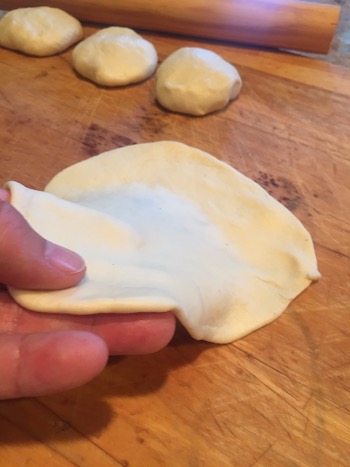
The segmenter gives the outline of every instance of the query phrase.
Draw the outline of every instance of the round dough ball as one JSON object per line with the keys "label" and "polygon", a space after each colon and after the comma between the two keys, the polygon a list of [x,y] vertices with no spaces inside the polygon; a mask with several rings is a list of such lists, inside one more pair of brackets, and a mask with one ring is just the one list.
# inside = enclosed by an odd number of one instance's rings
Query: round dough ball
{"label": "round dough ball", "polygon": [[222,109],[239,94],[242,86],[241,79],[236,68],[212,51],[200,48],[185,47],[177,50],[164,60],[157,72],[156,97],[160,104],[171,111],[200,116]]}
{"label": "round dough ball", "polygon": [[59,53],[83,38],[83,30],[80,22],[67,13],[57,8],[45,7],[31,7],[29,8],[21,8],[7,12],[0,22],[0,45],[7,48],[23,52],[30,55],[39,56],[47,56]]}
{"label": "round dough ball", "polygon": [[116,27],[110,27],[99,31],[77,45],[73,52],[73,66],[78,73],[92,81],[105,86],[118,86],[125,85],[141,81],[147,78],[153,74],[156,68],[158,59],[157,53],[153,45],[144,39],[134,31],[128,28]]}

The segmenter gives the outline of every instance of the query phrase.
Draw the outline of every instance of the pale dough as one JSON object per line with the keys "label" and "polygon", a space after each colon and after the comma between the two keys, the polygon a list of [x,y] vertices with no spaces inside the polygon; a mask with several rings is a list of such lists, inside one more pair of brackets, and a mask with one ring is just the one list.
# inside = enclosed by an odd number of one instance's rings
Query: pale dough
{"label": "pale dough", "polygon": [[125,85],[141,81],[147,78],[153,74],[156,68],[158,59],[157,53],[153,45],[148,41],[144,39],[134,31],[128,28],[116,27],[110,27],[99,31],[86,39],[76,46],[73,52],[72,60],[73,66],[78,73],[92,81],[98,84],[108,86],[116,86]]}
{"label": "pale dough", "polygon": [[157,70],[156,79],[156,97],[160,104],[171,111],[200,116],[222,109],[233,99],[238,96],[242,86],[242,81],[235,67],[212,51],[200,48],[185,47],[177,50],[164,60]]}
{"label": "pale dough", "polygon": [[83,30],[79,21],[67,13],[57,8],[45,7],[30,7],[28,8],[20,8],[7,12],[0,22],[0,45],[7,48],[23,52],[30,55],[39,56],[47,56],[59,53],[63,51],[83,38]]}
{"label": "pale dough", "polygon": [[28,189],[15,182],[9,182],[12,203],[41,235],[81,254],[87,265],[87,277],[76,287],[58,291],[30,291],[9,289],[16,302],[32,310],[82,314],[114,312],[164,312],[171,309],[194,338],[219,343],[228,343],[276,319],[294,298],[319,276],[311,237],[296,217],[257,184],[226,164],[199,150],[176,142],[163,141],[125,147],[107,152],[62,170],[46,187],[46,193]]}

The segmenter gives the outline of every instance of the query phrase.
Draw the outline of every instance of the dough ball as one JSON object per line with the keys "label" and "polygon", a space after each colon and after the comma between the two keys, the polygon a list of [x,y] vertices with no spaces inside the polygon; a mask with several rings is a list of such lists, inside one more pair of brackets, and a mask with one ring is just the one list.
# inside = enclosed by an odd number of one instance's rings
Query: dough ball
{"label": "dough ball", "polygon": [[242,82],[236,68],[212,51],[200,48],[185,47],[176,51],[166,58],[157,71],[156,97],[160,104],[172,111],[193,115],[200,116],[222,109],[233,99],[238,95],[241,89]]}
{"label": "dough ball", "polygon": [[116,27],[109,27],[94,34],[79,44],[73,51],[73,66],[78,73],[92,81],[105,86],[119,86],[126,85],[144,80],[154,73],[157,65],[158,58],[157,53],[153,45],[144,39],[134,31],[128,28]]}
{"label": "dough ball", "polygon": [[77,286],[57,291],[34,291],[9,289],[17,302],[29,309],[43,312],[87,314],[104,313],[173,312],[194,338],[219,343],[231,342],[276,319],[287,307],[290,301],[303,291],[319,275],[311,237],[296,218],[257,184],[209,154],[176,142],[163,141],[129,146],[110,151],[67,168],[54,177],[43,192],[31,190],[15,182],[10,182],[11,202],[25,217],[32,227],[44,237],[78,253],[85,259],[88,274]]}
{"label": "dough ball", "polygon": [[80,22],[67,13],[57,8],[45,7],[32,7],[30,8],[21,8],[8,12],[0,22],[0,45],[7,48],[23,52],[30,55],[39,56],[47,56],[59,53],[83,38],[83,30]]}

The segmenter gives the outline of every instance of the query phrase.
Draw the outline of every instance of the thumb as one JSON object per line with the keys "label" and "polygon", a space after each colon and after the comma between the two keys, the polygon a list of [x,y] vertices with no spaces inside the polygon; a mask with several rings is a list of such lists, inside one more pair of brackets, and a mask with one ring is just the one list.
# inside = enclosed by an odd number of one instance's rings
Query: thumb
{"label": "thumb", "polygon": [[46,240],[33,230],[21,214],[7,202],[9,195],[6,190],[0,189],[0,283],[13,287],[29,289],[58,289],[70,287],[78,283],[83,277],[85,273],[85,263],[79,255]]}

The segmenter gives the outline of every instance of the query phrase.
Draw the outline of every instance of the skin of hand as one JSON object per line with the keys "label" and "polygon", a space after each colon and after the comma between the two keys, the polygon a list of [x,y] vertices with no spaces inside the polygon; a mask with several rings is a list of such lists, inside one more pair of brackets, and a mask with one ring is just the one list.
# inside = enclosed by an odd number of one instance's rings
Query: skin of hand
{"label": "skin of hand", "polygon": [[9,191],[0,188],[0,399],[45,395],[79,386],[94,378],[105,367],[109,355],[143,354],[158,351],[167,345],[175,333],[175,319],[172,313],[103,314],[84,316],[32,312],[17,305],[8,294],[6,286],[28,289],[60,289],[74,286],[84,277],[85,271],[84,261],[77,254],[51,243],[40,236],[32,229],[22,215],[11,206]]}

